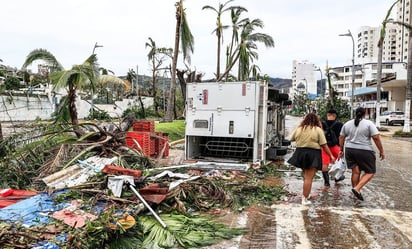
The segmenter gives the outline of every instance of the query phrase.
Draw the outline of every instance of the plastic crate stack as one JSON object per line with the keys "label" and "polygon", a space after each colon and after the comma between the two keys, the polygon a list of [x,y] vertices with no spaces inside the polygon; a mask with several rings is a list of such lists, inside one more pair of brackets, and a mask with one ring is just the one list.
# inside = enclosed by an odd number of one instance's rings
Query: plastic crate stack
{"label": "plastic crate stack", "polygon": [[134,148],[140,151],[146,155],[155,158],[162,155],[163,159],[169,155],[169,134],[160,132],[155,132],[155,125],[154,121],[141,120],[137,120],[132,123],[133,131],[126,132],[126,145],[129,147]]}
{"label": "plastic crate stack", "polygon": [[158,157],[160,154],[164,158],[168,156],[169,156],[169,135],[168,133],[156,132],[155,141],[155,151],[154,156]]}

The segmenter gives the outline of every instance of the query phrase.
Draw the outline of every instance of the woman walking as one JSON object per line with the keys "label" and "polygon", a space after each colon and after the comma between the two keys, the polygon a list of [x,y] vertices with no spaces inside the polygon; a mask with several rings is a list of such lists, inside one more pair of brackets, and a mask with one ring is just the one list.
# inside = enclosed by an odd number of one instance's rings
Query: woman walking
{"label": "woman walking", "polygon": [[[339,144],[341,149],[340,156],[345,156],[346,162],[349,169],[352,169],[352,175],[351,179],[352,187],[352,192],[359,200],[363,201],[364,199],[360,192],[363,186],[364,186],[372,179],[376,172],[376,159],[375,152],[372,146],[371,137],[379,151],[379,156],[382,161],[385,158],[382,144],[380,139],[379,132],[373,122],[365,119],[365,109],[361,107],[356,109],[354,120],[347,121],[342,127],[339,139]],[[360,175],[363,170],[364,174]]]}
{"label": "woman walking", "polygon": [[296,142],[296,150],[288,162],[289,163],[297,167],[302,169],[304,181],[303,184],[303,189],[302,204],[307,205],[311,204],[310,195],[313,179],[317,170],[322,170],[322,164],[321,147],[325,150],[326,154],[330,157],[332,162],[334,162],[335,158],[332,154],[327,144],[323,129],[321,127],[321,123],[319,117],[314,113],[308,113],[300,124],[297,129],[294,130],[291,136],[291,140]]}

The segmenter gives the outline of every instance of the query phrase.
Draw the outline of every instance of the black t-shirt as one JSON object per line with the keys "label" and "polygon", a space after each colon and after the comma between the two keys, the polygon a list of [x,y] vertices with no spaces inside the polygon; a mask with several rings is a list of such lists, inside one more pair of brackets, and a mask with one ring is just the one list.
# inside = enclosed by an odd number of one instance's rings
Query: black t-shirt
{"label": "black t-shirt", "polygon": [[[344,124],[340,122],[335,120],[325,120],[323,121],[322,122],[322,127],[324,131],[326,131],[327,127],[331,127],[331,129],[335,134],[337,138],[339,138],[341,129],[342,129],[343,125]],[[333,124],[335,123],[336,121],[336,123],[334,126]],[[333,128],[332,126],[333,125]]]}

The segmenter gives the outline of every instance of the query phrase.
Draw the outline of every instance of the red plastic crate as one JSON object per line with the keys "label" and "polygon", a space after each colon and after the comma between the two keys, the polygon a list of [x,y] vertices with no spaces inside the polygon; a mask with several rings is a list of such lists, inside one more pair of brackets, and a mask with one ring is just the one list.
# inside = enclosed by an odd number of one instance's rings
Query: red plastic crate
{"label": "red plastic crate", "polygon": [[131,132],[126,132],[126,145],[129,147],[134,148],[142,152],[147,156],[151,156],[150,132],[143,132],[129,131]]}
{"label": "red plastic crate", "polygon": [[156,145],[157,143],[157,139],[155,135],[154,137],[152,132],[150,139],[151,157],[152,156],[156,156],[157,154],[157,149]]}
{"label": "red plastic crate", "polygon": [[133,131],[146,132],[154,132],[155,130],[155,123],[154,121],[144,120],[137,120],[132,123],[133,128]]}
{"label": "red plastic crate", "polygon": [[163,154],[163,158],[169,156],[169,134],[167,133],[163,133],[161,138],[158,139],[159,143],[158,144],[158,154],[160,154],[164,148]]}

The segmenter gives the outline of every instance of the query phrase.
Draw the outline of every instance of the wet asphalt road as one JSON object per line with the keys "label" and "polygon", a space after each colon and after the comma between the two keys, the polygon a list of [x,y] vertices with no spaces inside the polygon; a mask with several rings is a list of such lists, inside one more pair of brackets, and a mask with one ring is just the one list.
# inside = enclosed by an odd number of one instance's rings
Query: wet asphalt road
{"label": "wet asphalt road", "polygon": [[[290,192],[295,194],[288,198],[287,202],[271,206],[275,211],[277,232],[276,245],[272,247],[281,249],[300,248],[412,248],[412,139],[403,140],[390,137],[391,132],[382,132],[382,138],[386,159],[382,161],[377,160],[377,174],[362,190],[365,201],[358,201],[351,192],[350,169],[345,173],[346,179],[340,183],[332,183],[329,189],[323,188],[323,180],[319,173],[314,182],[312,193],[315,197],[311,206],[305,207],[300,206],[302,186],[302,179],[299,171],[290,171],[283,179]],[[288,117],[287,123],[297,125],[300,119]],[[388,127],[392,132],[403,127]]]}
{"label": "wet asphalt road", "polygon": [[[378,249],[412,249],[412,139],[398,139],[390,137],[392,132],[403,127],[388,127],[391,132],[381,132],[386,159],[377,163],[377,174],[362,190],[365,201],[361,202],[355,198],[351,192],[350,170],[345,173],[346,179],[338,184],[332,181],[330,189],[323,188],[323,180],[319,171],[315,178],[312,189],[313,204],[309,206],[301,206],[302,180],[300,169],[286,171],[283,180],[286,187],[291,194],[287,196],[279,203],[275,203],[269,208],[256,208],[232,217],[227,217],[228,223],[232,226],[246,226],[251,230],[248,234],[230,241],[226,241],[208,248],[220,249],[233,248],[249,249],[253,248],[282,249],[307,248]],[[286,125],[289,132],[299,124],[301,118],[287,116]],[[289,158],[290,152],[285,158]]]}

